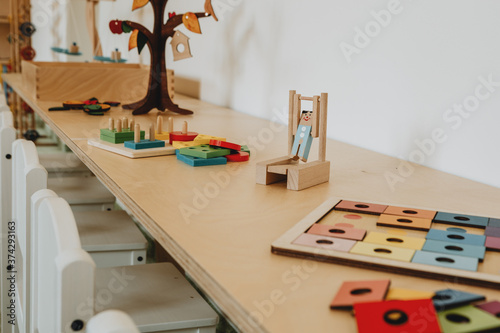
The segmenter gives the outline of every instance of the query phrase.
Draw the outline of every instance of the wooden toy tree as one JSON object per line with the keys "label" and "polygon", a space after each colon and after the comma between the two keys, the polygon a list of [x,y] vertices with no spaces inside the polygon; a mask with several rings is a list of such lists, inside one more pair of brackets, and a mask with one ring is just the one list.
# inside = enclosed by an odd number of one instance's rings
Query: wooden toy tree
{"label": "wooden toy tree", "polygon": [[[134,0],[132,11],[144,7],[149,2],[153,6],[154,20],[154,27],[152,32],[139,23],[128,21],[123,21],[115,20],[110,22],[110,28],[113,33],[132,33],[129,42],[129,50],[137,47],[140,54],[145,44],[149,48],[151,56],[151,63],[147,95],[141,100],[137,102],[122,106],[127,109],[132,109],[134,115],[144,114],[155,108],[162,111],[169,110],[176,113],[185,114],[192,114],[192,111],[184,109],[173,103],[168,93],[168,86],[165,55],[167,39],[174,38],[174,35],[178,32],[174,29],[183,23],[189,31],[201,34],[198,18],[213,16],[217,22],[217,19],[210,0],[205,0],[205,12],[194,13],[190,12],[182,14],[169,13],[169,19],[164,23],[164,15],[168,0]],[[178,49],[174,49],[174,55]]]}

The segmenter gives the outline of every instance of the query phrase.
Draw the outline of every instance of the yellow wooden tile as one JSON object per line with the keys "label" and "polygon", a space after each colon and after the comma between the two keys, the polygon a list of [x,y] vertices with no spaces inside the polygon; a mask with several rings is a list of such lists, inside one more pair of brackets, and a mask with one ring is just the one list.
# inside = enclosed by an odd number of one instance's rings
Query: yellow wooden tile
{"label": "yellow wooden tile", "polygon": [[423,238],[410,237],[401,235],[392,234],[375,232],[371,232],[364,238],[364,242],[391,246],[412,249],[417,250],[421,250],[426,240]]}
{"label": "yellow wooden tile", "polygon": [[362,242],[357,242],[357,244],[351,249],[350,253],[363,255],[382,258],[400,261],[410,262],[416,250],[404,248],[400,248],[392,246]]}
{"label": "yellow wooden tile", "polygon": [[159,140],[168,141],[169,139],[169,132],[165,132],[159,133],[155,131],[155,139]]}
{"label": "yellow wooden tile", "polygon": [[172,144],[173,147],[177,149],[185,148],[195,146],[200,145],[200,144],[194,141],[174,141]]}
{"label": "yellow wooden tile", "polygon": [[390,288],[388,293],[386,296],[386,300],[411,300],[430,299],[435,295],[433,292],[429,292],[409,289],[399,288]]}
{"label": "yellow wooden tile", "polygon": [[211,140],[226,141],[226,138],[219,137],[207,135],[199,134],[194,140],[197,144],[198,145],[205,144],[209,144]]}

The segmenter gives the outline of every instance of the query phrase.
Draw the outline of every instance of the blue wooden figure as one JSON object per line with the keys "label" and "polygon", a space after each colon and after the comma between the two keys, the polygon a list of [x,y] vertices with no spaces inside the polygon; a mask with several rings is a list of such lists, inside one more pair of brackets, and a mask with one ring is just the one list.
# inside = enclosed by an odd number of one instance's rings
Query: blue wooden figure
{"label": "blue wooden figure", "polygon": [[306,163],[308,157],[313,139],[312,133],[313,119],[313,111],[302,111],[302,115],[299,123],[290,155],[293,160],[298,160],[299,158]]}

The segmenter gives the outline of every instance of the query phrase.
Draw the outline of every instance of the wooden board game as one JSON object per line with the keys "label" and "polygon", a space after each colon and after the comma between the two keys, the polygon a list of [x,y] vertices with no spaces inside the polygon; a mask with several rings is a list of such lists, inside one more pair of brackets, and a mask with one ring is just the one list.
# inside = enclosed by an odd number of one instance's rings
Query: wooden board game
{"label": "wooden board game", "polygon": [[141,158],[158,156],[171,155],[175,155],[176,148],[172,147],[168,142],[165,142],[165,147],[159,148],[153,148],[138,150],[127,148],[122,144],[116,144],[110,143],[96,138],[94,139],[88,139],[88,144],[95,147],[112,152],[113,153],[125,156],[133,159],[137,158]]}
{"label": "wooden board game", "polygon": [[493,218],[404,207],[350,201],[331,198],[318,207],[272,244],[272,253],[365,268],[451,281],[498,288],[500,284],[500,237],[496,237],[498,219]]}

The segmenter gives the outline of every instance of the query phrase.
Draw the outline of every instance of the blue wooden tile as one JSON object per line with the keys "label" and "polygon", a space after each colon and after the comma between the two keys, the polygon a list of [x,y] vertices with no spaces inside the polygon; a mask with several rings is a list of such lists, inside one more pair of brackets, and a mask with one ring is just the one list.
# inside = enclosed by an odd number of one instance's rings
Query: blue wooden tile
{"label": "blue wooden tile", "polygon": [[451,242],[459,244],[467,244],[480,246],[484,246],[486,238],[486,236],[480,235],[471,234],[464,232],[458,232],[457,229],[459,228],[449,228],[445,231],[446,230],[431,229],[427,234],[426,239],[439,240],[437,241]]}
{"label": "blue wooden tile", "polygon": [[454,255],[477,258],[481,261],[483,260],[485,255],[486,249],[484,246],[471,245],[467,244],[457,244],[452,242],[448,242],[433,240],[426,240],[422,250],[423,251],[433,252]]}
{"label": "blue wooden tile", "polygon": [[141,140],[140,142],[136,143],[133,141],[125,141],[124,143],[124,147],[136,150],[154,148],[158,148],[165,147],[165,141],[157,140],[153,141],[145,140]]}
{"label": "blue wooden tile", "polygon": [[496,227],[488,226],[485,231],[485,236],[496,237],[500,237],[500,227]]}
{"label": "blue wooden tile", "polygon": [[438,212],[434,218],[433,222],[440,223],[449,224],[462,226],[473,227],[485,228],[489,222],[489,218],[469,215],[457,214],[452,213]]}
{"label": "blue wooden tile", "polygon": [[424,264],[441,267],[451,268],[470,271],[477,271],[478,263],[478,259],[476,258],[466,257],[454,255],[450,255],[441,253],[430,252],[424,251],[416,251],[416,252],[411,262],[417,263]]}
{"label": "blue wooden tile", "polygon": [[220,157],[210,158],[208,159],[190,156],[180,154],[178,149],[176,151],[177,159],[185,163],[194,167],[201,166],[220,165],[227,164],[227,159],[224,157]]}
{"label": "blue wooden tile", "polygon": [[441,311],[452,308],[470,304],[471,303],[484,300],[486,299],[484,295],[475,294],[452,289],[446,289],[444,290],[440,290],[436,292],[432,299],[435,307],[437,311]]}
{"label": "blue wooden tile", "polygon": [[496,227],[500,227],[500,219],[497,219],[491,218],[490,217],[488,226]]}

